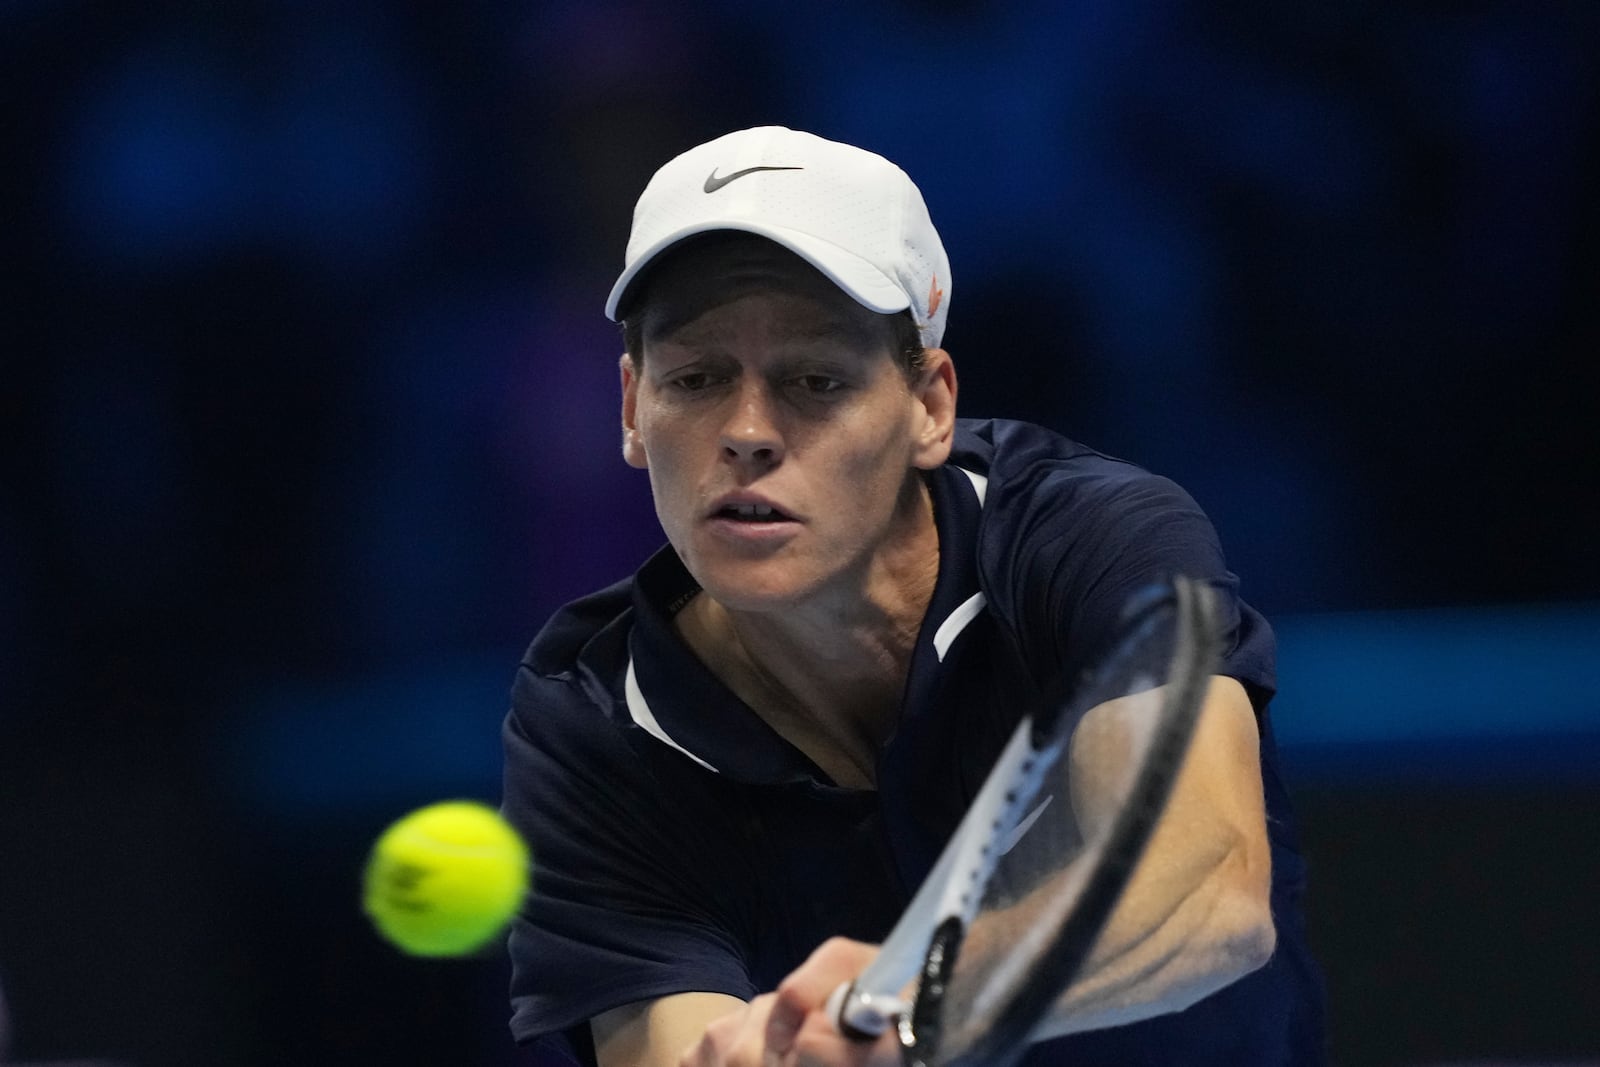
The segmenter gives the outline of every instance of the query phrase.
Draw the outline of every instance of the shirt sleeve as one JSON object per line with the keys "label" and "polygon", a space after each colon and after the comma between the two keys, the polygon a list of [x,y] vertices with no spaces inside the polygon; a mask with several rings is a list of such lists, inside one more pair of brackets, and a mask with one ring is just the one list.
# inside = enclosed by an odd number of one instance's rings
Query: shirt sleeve
{"label": "shirt sleeve", "polygon": [[542,677],[524,665],[518,675],[505,728],[505,814],[530,843],[534,865],[532,888],[511,930],[513,1036],[521,1043],[575,1027],[611,1008],[681,992],[720,992],[748,1000],[755,992],[740,948],[741,886],[717,875],[728,867],[717,854],[735,844],[719,834],[717,813],[682,781],[662,781],[662,774],[688,775],[690,770],[657,764],[683,757],[636,748],[619,725],[573,680]]}
{"label": "shirt sleeve", "polygon": [[1045,665],[1046,673],[1059,674],[1079,650],[1101,647],[1108,641],[1126,603],[1142,589],[1180,575],[1207,583],[1219,593],[1224,643],[1220,673],[1240,680],[1260,713],[1275,692],[1275,641],[1266,621],[1239,598],[1239,579],[1228,569],[1214,527],[1194,499],[1174,482],[1120,461],[1094,455],[1058,465],[1041,465],[1005,488],[995,504],[1002,529],[985,533],[1006,538],[1014,547],[990,581],[1007,617],[1018,620],[1016,639],[1030,662]]}

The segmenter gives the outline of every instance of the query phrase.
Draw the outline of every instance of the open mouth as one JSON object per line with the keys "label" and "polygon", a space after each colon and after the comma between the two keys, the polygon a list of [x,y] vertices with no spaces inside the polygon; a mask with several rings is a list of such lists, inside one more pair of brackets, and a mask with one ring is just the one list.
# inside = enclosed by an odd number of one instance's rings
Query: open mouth
{"label": "open mouth", "polygon": [[734,521],[759,523],[790,520],[790,516],[766,504],[740,504],[725,506],[714,513],[717,518],[729,519]]}

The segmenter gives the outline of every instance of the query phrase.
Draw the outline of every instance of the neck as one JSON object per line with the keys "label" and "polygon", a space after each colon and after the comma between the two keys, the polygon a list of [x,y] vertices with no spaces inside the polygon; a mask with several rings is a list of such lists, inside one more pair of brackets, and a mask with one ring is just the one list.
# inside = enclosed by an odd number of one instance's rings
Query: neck
{"label": "neck", "polygon": [[897,725],[901,699],[914,646],[939,573],[938,541],[929,493],[918,478],[908,510],[906,531],[872,562],[862,580],[847,591],[777,613],[734,612],[702,592],[677,616],[677,625],[686,642],[726,685],[782,736],[798,747],[838,784],[863,788],[874,785],[877,754]]}

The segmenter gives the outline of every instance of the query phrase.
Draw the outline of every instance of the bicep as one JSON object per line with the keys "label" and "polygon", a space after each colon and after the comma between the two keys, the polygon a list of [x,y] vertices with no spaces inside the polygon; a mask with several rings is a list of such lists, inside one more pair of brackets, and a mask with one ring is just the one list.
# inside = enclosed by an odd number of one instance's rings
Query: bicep
{"label": "bicep", "polygon": [[[1159,856],[1166,846],[1183,845],[1186,851],[1203,850],[1221,856],[1234,851],[1253,882],[1265,894],[1268,851],[1259,751],[1259,735],[1254,710],[1243,686],[1236,679],[1214,675],[1187,753],[1148,851]],[[1128,773],[1127,756],[1132,747],[1126,722],[1115,700],[1088,713],[1074,735],[1071,746],[1073,805],[1087,837],[1093,836],[1115,817]]]}
{"label": "bicep", "polygon": [[[1080,979],[1067,991],[1058,1020],[1067,1031],[1121,1023],[1182,1009],[1265,963],[1275,941],[1270,908],[1270,863],[1254,710],[1241,684],[1232,678],[1213,676],[1190,746],[1164,809]],[[1074,744],[1073,771],[1093,767],[1095,760],[1110,755],[1116,732],[1086,717],[1082,748]],[[1120,800],[1074,784],[1074,804],[1086,804],[1079,817],[1110,821]]]}
{"label": "bicep", "polygon": [[1260,736],[1254,709],[1242,684],[1230,677],[1214,676],[1184,764],[1175,782],[1168,813],[1159,832],[1170,835],[1199,831],[1208,824],[1227,836],[1250,873],[1264,901],[1269,887],[1269,857],[1260,756]]}
{"label": "bicep", "polygon": [[742,1008],[745,1002],[724,993],[688,992],[625,1005],[597,1015],[591,1022],[598,1067],[677,1067],[684,1052],[701,1037],[707,1026],[714,1020]]}

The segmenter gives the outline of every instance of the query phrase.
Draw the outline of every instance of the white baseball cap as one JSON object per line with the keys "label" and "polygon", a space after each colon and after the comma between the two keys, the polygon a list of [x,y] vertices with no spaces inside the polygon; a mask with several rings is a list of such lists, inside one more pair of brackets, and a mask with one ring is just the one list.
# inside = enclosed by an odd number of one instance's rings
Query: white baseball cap
{"label": "white baseball cap", "polygon": [[606,315],[615,322],[629,284],[663,251],[691,235],[720,230],[745,231],[771,239],[804,258],[860,304],[878,313],[912,312],[925,347],[937,347],[945,330],[951,282],[948,259],[919,190],[901,168],[872,152],[783,127],[765,126],[734,132],[688,150],[659,168],[637,202],[624,267],[607,300]]}

